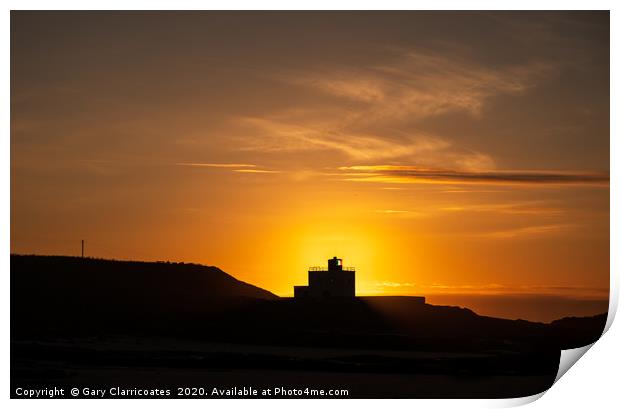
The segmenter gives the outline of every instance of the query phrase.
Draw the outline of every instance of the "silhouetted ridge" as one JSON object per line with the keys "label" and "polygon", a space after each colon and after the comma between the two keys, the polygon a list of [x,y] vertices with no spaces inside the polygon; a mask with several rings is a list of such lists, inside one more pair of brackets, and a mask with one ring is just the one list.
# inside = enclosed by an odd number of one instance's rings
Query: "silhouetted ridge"
{"label": "silhouetted ridge", "polygon": [[[122,261],[60,256],[31,256],[11,255],[11,308],[12,314],[40,325],[53,327],[70,325],[74,319],[95,320],[101,326],[127,323],[133,325],[156,325],[173,320],[180,322],[211,314],[221,308],[240,306],[256,299],[277,299],[274,294],[236,279],[216,267],[179,263]],[[85,328],[89,327],[88,323],[80,323]],[[13,325],[21,325],[13,320]]]}
{"label": "silhouetted ridge", "polygon": [[[155,290],[167,293],[180,290],[193,292],[199,291],[202,296],[213,297],[245,297],[265,299],[273,299],[278,297],[267,291],[234,278],[217,267],[188,263],[126,261],[60,256],[33,256],[11,255],[11,270],[15,273],[12,277],[18,285],[26,278],[36,278],[46,281],[52,274],[54,278],[50,284],[58,283],[54,287],[70,289],[78,284],[113,285],[110,291],[116,291],[118,287]],[[87,287],[80,286],[77,290],[88,291]],[[30,281],[29,285],[37,284]]]}

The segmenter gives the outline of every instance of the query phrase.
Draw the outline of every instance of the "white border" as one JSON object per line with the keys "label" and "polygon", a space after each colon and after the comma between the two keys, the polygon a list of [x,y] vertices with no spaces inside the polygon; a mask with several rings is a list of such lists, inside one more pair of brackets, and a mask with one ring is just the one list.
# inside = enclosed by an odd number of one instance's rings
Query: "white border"
{"label": "white border", "polygon": [[[9,303],[10,203],[9,199],[10,185],[10,107],[9,100],[10,68],[6,58],[10,53],[10,9],[29,10],[45,9],[73,10],[135,10],[148,9],[171,10],[192,10],[196,9],[231,10],[237,9],[268,10],[272,9],[303,10],[313,9],[334,10],[357,9],[373,10],[382,9],[404,10],[408,9],[429,10],[453,9],[504,10],[530,9],[535,10],[561,10],[582,9],[611,10],[611,73],[618,72],[618,32],[617,1],[537,0],[506,1],[454,0],[414,1],[392,0],[373,1],[363,0],[326,1],[322,0],[289,2],[269,0],[258,1],[240,0],[224,2],[189,0],[166,1],[160,0],[143,1],[129,0],[93,0],[86,2],[74,1],[10,0],[2,3],[8,5],[1,17],[2,39],[1,45],[5,63],[1,66],[5,99],[2,100],[3,135],[0,151],[1,164],[0,187],[4,199],[0,202],[3,228],[0,233],[0,259],[3,283],[2,312],[2,385],[2,397],[7,401],[9,394]],[[598,406],[609,407],[617,403],[616,373],[619,362],[616,346],[619,335],[616,327],[609,328],[618,307],[618,258],[612,249],[619,249],[618,188],[619,173],[618,162],[620,150],[617,117],[612,114],[618,112],[618,82],[612,75],[611,82],[611,196],[611,270],[610,274],[611,286],[609,317],[605,336],[593,345],[587,359],[578,361],[576,369],[572,370],[546,393],[544,399],[536,400],[543,394],[527,398],[500,400],[395,400],[388,402],[391,406],[407,408],[415,407],[470,407],[474,408],[515,406],[535,401],[534,405],[541,408]],[[233,400],[204,402],[200,400],[177,401],[157,400],[147,402],[117,400],[111,404],[127,407],[145,403],[155,408],[181,404],[194,407],[250,405],[254,407],[285,408],[314,408],[318,405],[339,406],[344,403],[336,401],[243,401]],[[82,406],[109,407],[110,401],[63,400],[59,401],[10,400],[7,404],[17,407],[43,406],[48,407]],[[363,408],[378,405],[385,405],[384,401],[369,400],[365,401],[346,402],[346,405],[357,405]]]}

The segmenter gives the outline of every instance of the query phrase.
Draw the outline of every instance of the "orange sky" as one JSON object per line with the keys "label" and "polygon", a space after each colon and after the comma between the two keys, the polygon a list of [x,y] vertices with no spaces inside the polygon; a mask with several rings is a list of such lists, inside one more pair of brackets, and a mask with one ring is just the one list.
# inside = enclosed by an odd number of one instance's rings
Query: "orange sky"
{"label": "orange sky", "polygon": [[85,238],[87,255],[105,258],[184,261],[215,265],[238,278],[282,295],[291,295],[293,285],[305,284],[308,265],[324,265],[328,257],[337,256],[356,268],[358,294],[550,294],[579,298],[606,298],[609,282],[609,13],[522,13],[432,12],[392,13],[63,13],[12,12],[11,31],[11,252],[79,255],[80,240]]}

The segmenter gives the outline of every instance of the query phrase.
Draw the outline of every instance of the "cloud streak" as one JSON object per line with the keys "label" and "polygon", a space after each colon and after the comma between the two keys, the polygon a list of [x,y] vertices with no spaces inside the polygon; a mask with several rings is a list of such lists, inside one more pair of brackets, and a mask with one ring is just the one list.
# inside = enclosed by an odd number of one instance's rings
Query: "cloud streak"
{"label": "cloud streak", "polygon": [[385,159],[399,157],[407,157],[426,154],[446,149],[450,146],[450,143],[440,138],[427,135],[418,135],[408,136],[397,140],[384,138],[372,134],[352,133],[346,131],[333,124],[325,124],[320,122],[313,125],[293,124],[275,119],[245,117],[237,120],[249,126],[259,132],[259,137],[243,138],[245,150],[269,152],[283,152],[331,150],[341,153],[352,159],[359,160]]}
{"label": "cloud streak", "polygon": [[447,170],[415,166],[391,165],[359,165],[339,167],[339,170],[343,172],[346,181],[393,183],[483,184],[515,184],[538,185],[576,185],[609,186],[609,175],[605,173],[560,171],[534,171],[530,170],[494,171],[481,172],[461,170]]}
{"label": "cloud streak", "polygon": [[404,158],[428,165],[450,164],[460,169],[479,170],[495,169],[495,162],[490,156],[476,151],[458,149],[449,141],[440,137],[419,132],[401,135],[397,138],[393,137],[383,137],[373,134],[348,131],[329,122],[318,122],[312,125],[292,124],[278,119],[246,117],[235,119],[254,131],[251,137],[240,137],[242,144],[242,150],[271,153],[281,153],[311,151],[329,151],[339,153],[347,159],[358,161],[390,160]]}
{"label": "cloud streak", "polygon": [[545,225],[529,226],[506,230],[484,233],[478,235],[481,237],[497,239],[511,239],[521,237],[543,236],[553,234],[561,233],[576,227],[574,224],[549,224]]}
{"label": "cloud streak", "polygon": [[539,285],[510,285],[494,283],[480,284],[460,284],[438,283],[424,283],[389,281],[378,281],[371,284],[374,287],[384,290],[394,290],[415,291],[421,293],[436,294],[491,295],[555,295],[559,296],[582,295],[587,295],[597,297],[607,297],[609,289],[603,287],[547,284]]}
{"label": "cloud streak", "polygon": [[458,205],[442,207],[440,210],[448,212],[489,212],[510,215],[541,215],[554,216],[563,214],[565,209],[554,207],[545,206],[544,203],[539,203],[535,202],[531,203],[510,203],[488,204],[476,204]]}
{"label": "cloud streak", "polygon": [[276,170],[260,169],[257,167],[259,166],[254,164],[236,163],[176,163],[177,167],[178,166],[214,169],[222,169],[237,173],[265,174],[279,173],[281,172]]}
{"label": "cloud streak", "polygon": [[427,217],[429,214],[422,212],[418,211],[406,210],[384,209],[375,210],[376,213],[384,215],[395,216],[407,218],[418,218]]}
{"label": "cloud streak", "polygon": [[242,173],[280,173],[280,171],[273,170],[257,169],[233,169],[233,172]]}
{"label": "cloud streak", "polygon": [[258,165],[251,164],[229,163],[176,163],[177,166],[196,167],[219,168],[253,168]]}

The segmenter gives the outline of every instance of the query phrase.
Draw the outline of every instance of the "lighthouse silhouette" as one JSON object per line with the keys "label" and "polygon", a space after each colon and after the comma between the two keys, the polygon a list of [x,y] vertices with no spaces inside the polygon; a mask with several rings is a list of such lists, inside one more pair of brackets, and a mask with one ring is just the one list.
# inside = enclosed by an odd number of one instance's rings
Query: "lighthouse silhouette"
{"label": "lighthouse silhouette", "polygon": [[355,268],[351,267],[343,267],[342,258],[334,257],[328,260],[328,266],[326,270],[324,267],[310,267],[308,271],[308,286],[294,286],[294,298],[310,298],[355,297]]}

